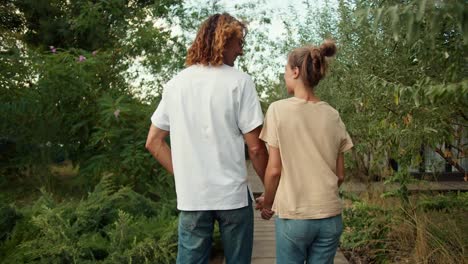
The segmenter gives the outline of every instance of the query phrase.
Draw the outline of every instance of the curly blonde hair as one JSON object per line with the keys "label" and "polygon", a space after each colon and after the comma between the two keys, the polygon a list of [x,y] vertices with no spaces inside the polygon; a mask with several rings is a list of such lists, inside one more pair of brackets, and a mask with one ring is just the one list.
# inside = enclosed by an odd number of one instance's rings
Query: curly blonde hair
{"label": "curly blonde hair", "polygon": [[186,61],[186,65],[188,66],[196,64],[209,65],[217,66],[223,64],[223,52],[227,42],[233,37],[243,39],[246,33],[246,28],[245,24],[239,21],[227,13],[217,14],[211,16],[202,23],[195,39],[188,51]]}

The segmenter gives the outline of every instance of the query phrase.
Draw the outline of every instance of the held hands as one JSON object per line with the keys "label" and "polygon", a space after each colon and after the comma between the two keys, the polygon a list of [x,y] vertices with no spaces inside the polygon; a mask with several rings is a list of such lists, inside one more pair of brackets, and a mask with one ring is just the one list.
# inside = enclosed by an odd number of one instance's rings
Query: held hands
{"label": "held hands", "polygon": [[271,210],[266,208],[263,208],[261,212],[261,215],[262,219],[266,220],[270,220],[273,215],[274,215],[274,211]]}
{"label": "held hands", "polygon": [[264,198],[263,193],[260,197],[256,198],[256,204],[255,208],[256,210],[260,210],[261,211],[263,209],[264,205]]}
{"label": "held hands", "polygon": [[271,219],[271,217],[275,214],[273,213],[275,212],[268,208],[265,208],[264,201],[264,196],[262,195],[256,199],[256,205],[255,209],[261,211],[261,215],[262,219],[267,220]]}

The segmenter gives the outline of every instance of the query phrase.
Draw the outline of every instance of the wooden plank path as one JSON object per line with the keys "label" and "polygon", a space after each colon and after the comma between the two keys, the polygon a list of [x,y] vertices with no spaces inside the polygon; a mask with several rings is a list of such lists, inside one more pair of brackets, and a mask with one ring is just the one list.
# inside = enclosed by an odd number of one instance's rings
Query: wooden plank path
{"label": "wooden plank path", "polygon": [[[407,185],[408,191],[412,192],[421,191],[468,191],[468,182],[460,181],[461,182],[447,181],[441,181],[437,182],[427,181],[421,181],[413,183]],[[347,192],[360,193],[368,191],[381,192],[392,191],[396,190],[400,185],[396,183],[389,184],[385,184],[382,182],[373,182],[369,184],[362,183],[358,182],[349,183],[345,182],[343,185],[342,189]]]}
{"label": "wooden plank path", "polygon": [[[453,181],[418,181],[407,185],[409,191],[468,191],[468,182],[461,181],[457,182]],[[343,191],[359,193],[372,190],[373,191],[390,191],[395,190],[399,187],[397,183],[391,184],[385,184],[382,182],[373,182],[369,184],[358,182],[345,182],[342,187]],[[258,194],[263,193],[264,189],[263,185],[258,177],[255,172],[249,160],[247,163],[248,177],[249,184],[251,189],[254,194]]]}

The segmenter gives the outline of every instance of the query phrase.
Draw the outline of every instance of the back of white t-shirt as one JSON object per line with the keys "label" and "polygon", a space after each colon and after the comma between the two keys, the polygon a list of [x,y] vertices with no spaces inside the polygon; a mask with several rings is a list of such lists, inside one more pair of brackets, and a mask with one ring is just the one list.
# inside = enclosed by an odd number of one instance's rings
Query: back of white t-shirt
{"label": "back of white t-shirt", "polygon": [[243,134],[248,133],[263,123],[263,116],[254,84],[250,76],[229,66],[225,65],[215,67],[209,66],[193,65],[183,70],[166,84],[160,104],[151,118],[152,122],[156,127],[170,132],[172,158],[175,178],[178,206],[178,210],[223,210],[240,208],[248,205],[247,194],[247,175],[245,162]]}

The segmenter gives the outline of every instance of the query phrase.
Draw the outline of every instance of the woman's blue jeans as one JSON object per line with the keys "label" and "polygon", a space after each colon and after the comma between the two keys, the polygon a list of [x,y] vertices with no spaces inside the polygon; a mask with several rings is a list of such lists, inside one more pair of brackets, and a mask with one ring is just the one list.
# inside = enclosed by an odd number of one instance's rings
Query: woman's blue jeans
{"label": "woman's blue jeans", "polygon": [[247,206],[239,209],[227,210],[195,211],[181,211],[179,217],[178,236],[178,249],[177,264],[205,264],[209,261],[212,244],[212,240],[215,220],[218,221],[222,241],[224,249],[226,264],[250,264],[251,260],[253,243],[253,210],[251,197]]}
{"label": "woman's blue jeans", "polygon": [[339,240],[343,229],[342,216],[338,215],[333,217],[321,219],[313,219],[301,220],[276,218],[276,256],[278,264],[308,263],[317,264],[332,264],[339,244]]}

